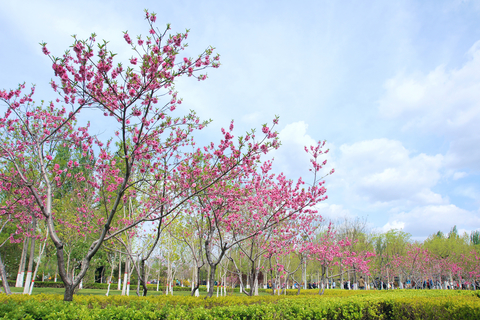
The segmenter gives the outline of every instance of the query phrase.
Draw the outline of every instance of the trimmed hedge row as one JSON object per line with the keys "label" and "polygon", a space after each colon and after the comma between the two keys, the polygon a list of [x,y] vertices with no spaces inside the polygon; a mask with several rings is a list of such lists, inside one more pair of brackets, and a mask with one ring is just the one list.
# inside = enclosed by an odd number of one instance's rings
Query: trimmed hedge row
{"label": "trimmed hedge row", "polygon": [[0,319],[192,319],[357,319],[480,319],[480,300],[477,294],[469,291],[417,290],[379,291],[341,297],[332,295],[329,291],[348,291],[346,290],[329,290],[325,296],[295,296],[229,297],[202,299],[192,297],[166,296],[157,297],[87,296],[75,296],[73,303],[63,302],[61,295],[38,295],[32,296],[14,295],[10,296],[0,295]]}
{"label": "trimmed hedge row", "polygon": [[[10,287],[11,287],[15,286],[16,282],[15,280],[8,280],[8,283]],[[1,279],[0,282],[0,286],[3,286],[3,283]]]}

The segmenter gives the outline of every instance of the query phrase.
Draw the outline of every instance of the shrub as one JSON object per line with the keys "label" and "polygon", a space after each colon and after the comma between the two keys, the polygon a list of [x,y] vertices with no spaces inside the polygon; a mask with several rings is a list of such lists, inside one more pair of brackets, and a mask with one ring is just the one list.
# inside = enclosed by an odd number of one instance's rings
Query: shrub
{"label": "shrub", "polygon": [[222,298],[201,299],[193,297],[169,296],[146,297],[122,296],[75,296],[73,303],[64,302],[61,295],[38,295],[32,296],[14,295],[10,296],[0,295],[0,318],[5,319],[192,319],[358,319],[480,319],[480,301],[476,294],[470,291],[418,290],[372,291],[326,290],[324,296],[312,295],[309,290],[303,290],[306,294],[297,296],[221,297]]}

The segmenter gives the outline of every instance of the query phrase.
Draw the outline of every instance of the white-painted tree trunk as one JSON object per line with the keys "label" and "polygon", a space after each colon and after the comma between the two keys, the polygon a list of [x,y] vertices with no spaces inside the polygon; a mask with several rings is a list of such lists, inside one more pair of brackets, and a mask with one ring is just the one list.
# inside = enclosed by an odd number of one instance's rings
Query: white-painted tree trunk
{"label": "white-painted tree trunk", "polygon": [[304,261],[303,276],[304,288],[306,291],[307,287],[307,264],[306,259],[303,259]]}
{"label": "white-painted tree trunk", "polygon": [[25,272],[25,265],[27,252],[28,246],[28,238],[25,238],[23,242],[22,252],[21,259],[19,266],[19,270],[17,276],[16,283],[16,287],[23,287],[23,283]]}
{"label": "white-painted tree trunk", "polygon": [[[123,284],[122,293],[121,295],[128,295],[127,292],[127,286],[129,266],[129,259],[127,255],[125,263],[125,268]],[[128,284],[129,286],[129,283]]]}
{"label": "white-painted tree trunk", "polygon": [[[131,278],[131,274],[132,272],[129,272],[128,275],[127,282],[126,295],[129,296],[130,288]],[[133,272],[133,269],[134,268],[130,268],[130,263],[129,265],[129,269],[132,269]]]}
{"label": "white-painted tree trunk", "polygon": [[[112,281],[112,275],[111,275],[108,281],[108,285],[106,295],[107,297],[109,294],[109,293]],[[113,269],[112,272],[113,274]]]}
{"label": "white-painted tree trunk", "polygon": [[121,272],[121,261],[122,263],[121,256],[121,252],[119,258],[118,275],[118,285],[117,289],[119,292],[122,288]]}
{"label": "white-painted tree trunk", "polygon": [[[28,295],[31,295],[33,289],[36,276],[40,265],[44,250],[46,245],[48,234],[48,228],[47,230],[47,234],[46,232],[45,237],[43,245],[39,253],[38,258],[38,259],[33,276],[32,282],[31,282]],[[42,280],[43,282],[43,279]]]}
{"label": "white-painted tree trunk", "polygon": [[23,294],[27,294],[29,293],[29,289],[32,277],[32,271],[28,269],[25,281],[25,284]]}
{"label": "white-painted tree trunk", "polygon": [[[114,266],[115,265],[116,253],[114,259],[110,264],[111,268],[111,272],[110,276],[108,280],[108,286],[106,296],[110,295],[109,294],[110,288],[113,281],[112,282],[113,278]],[[119,256],[119,261],[121,261],[120,258]]]}

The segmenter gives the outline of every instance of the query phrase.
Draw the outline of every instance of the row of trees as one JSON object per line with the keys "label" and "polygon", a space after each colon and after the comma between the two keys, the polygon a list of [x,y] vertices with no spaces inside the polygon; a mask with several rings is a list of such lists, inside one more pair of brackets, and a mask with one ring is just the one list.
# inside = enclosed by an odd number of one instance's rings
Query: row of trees
{"label": "row of trees", "polygon": [[[196,293],[206,271],[209,297],[213,295],[213,283],[239,283],[246,294],[255,295],[261,283],[269,282],[277,288],[310,282],[316,277],[321,294],[333,279],[357,281],[357,276],[372,276],[390,283],[392,278],[402,276],[409,279],[459,277],[472,281],[478,277],[478,255],[463,251],[456,256],[441,254],[434,246],[447,238],[440,234],[431,240],[431,246],[411,244],[406,234],[396,231],[376,236],[369,234],[360,222],[327,224],[315,209],[317,204],[327,199],[324,177],[335,171],[322,173],[326,164],[324,142],[304,148],[311,158],[311,175],[306,182],[301,178],[295,181],[272,171],[273,163],[263,156],[280,145],[275,128],[278,118],[262,126],[260,133],[254,130],[235,138],[233,121],[222,133],[220,141],[199,147],[194,134],[209,124],[200,120],[193,111],[178,117],[181,101],[174,87],[175,80],[183,75],[205,81],[204,69],[219,67],[219,57],[210,46],[196,58],[180,58],[188,32],[169,35],[155,27],[156,15],[145,12],[150,35],[132,40],[127,32],[123,38],[135,53],[126,64],[114,64],[115,54],[108,51],[108,42],[96,44],[96,34],[85,40],[75,39],[70,51],[59,57],[51,55],[44,43],[41,50],[50,58],[57,80],[50,83],[59,96],[56,102],[36,104],[33,100],[34,87],[27,95],[23,84],[16,90],[0,91],[5,110],[0,120],[0,186],[1,192],[0,273],[5,291],[9,292],[5,260],[11,276],[18,269],[17,284],[30,293],[40,265],[56,264],[54,275],[58,273],[65,287],[64,300],[71,301],[76,288],[100,266],[100,278],[106,272],[109,282],[118,273],[119,289],[123,271],[123,293],[128,294],[130,278],[134,275],[138,282],[137,294],[147,295],[149,278],[158,278],[162,270],[168,289],[172,286],[175,278],[192,279],[192,296]],[[82,112],[90,108],[89,115],[102,114],[112,136],[105,139],[91,133],[90,124],[82,122]]]}
{"label": "row of trees", "polygon": [[[127,32],[123,38],[135,53],[126,64],[114,64],[115,55],[108,50],[108,42],[96,44],[96,34],[85,40],[75,39],[70,51],[61,56],[52,56],[43,42],[42,51],[50,58],[57,80],[51,80],[52,89],[60,95],[55,102],[37,104],[33,100],[34,88],[26,95],[24,83],[15,90],[0,91],[0,99],[5,105],[5,113],[0,119],[0,173],[2,232],[11,243],[31,242],[30,258],[34,255],[35,241],[45,242],[45,233],[55,249],[57,269],[65,287],[64,299],[69,302],[103,245],[124,254],[137,274],[146,296],[146,273],[149,260],[157,249],[164,234],[179,225],[188,225],[192,228],[174,236],[181,237],[191,251],[197,270],[208,264],[211,283],[219,265],[232,248],[248,241],[259,241],[263,237],[275,237],[281,244],[283,234],[275,232],[279,225],[303,225],[318,216],[313,206],[327,198],[323,180],[319,175],[326,162],[322,160],[324,142],[305,150],[311,155],[312,179],[307,187],[302,179],[294,182],[283,175],[271,173],[272,162],[262,160],[262,155],[280,146],[274,127],[278,121],[276,117],[271,125],[264,124],[259,134],[253,130],[235,139],[233,121],[227,130],[222,129],[222,140],[200,148],[195,145],[194,133],[207,125],[208,121],[200,121],[193,111],[184,116],[175,116],[177,108],[182,102],[174,88],[175,80],[183,75],[205,81],[206,75],[200,73],[207,68],[219,66],[219,55],[213,56],[214,48],[208,48],[196,58],[179,58],[189,31],[172,35],[155,27],[156,15],[145,11],[150,35],[132,40]],[[86,108],[105,116],[105,122],[114,135],[106,140],[90,133],[89,123],[82,123],[82,113]],[[4,264],[0,261],[0,270],[5,290],[9,292]],[[27,284],[31,276],[33,261],[28,262]]]}
{"label": "row of trees", "polygon": [[[208,291],[214,291],[213,284],[217,284],[217,292],[223,288],[237,286],[246,295],[257,295],[259,289],[269,286],[280,294],[285,289],[295,287],[299,289],[314,286],[319,288],[319,294],[334,283],[341,289],[345,285],[358,289],[360,276],[364,278],[369,288],[451,288],[468,287],[476,289],[478,285],[480,260],[478,243],[475,239],[477,233],[458,235],[455,227],[448,235],[434,234],[422,243],[412,242],[409,234],[396,230],[378,234],[365,229],[365,221],[358,220],[327,223],[318,221],[309,221],[307,229],[300,229],[300,237],[291,237],[293,226],[287,232],[285,223],[272,230],[237,244],[227,251],[213,273],[202,250],[201,239],[193,235],[196,226],[183,220],[187,215],[179,217],[164,231],[158,245],[145,265],[145,282],[149,281],[166,286],[166,293],[172,293],[175,283],[192,287],[192,295],[197,295],[200,282],[207,284]],[[123,243],[106,243],[96,256],[84,282],[102,281],[110,283],[118,282],[118,289],[127,295],[131,279],[138,285],[136,293],[140,295],[139,258],[146,249],[146,241],[153,236],[153,229],[148,232],[139,229],[137,233]],[[47,243],[45,260],[34,270],[41,270],[42,277],[36,279],[56,278],[54,250],[50,242],[41,242],[37,245],[33,258],[41,255]],[[16,261],[12,260],[11,265],[16,270],[20,260],[20,252],[26,253],[27,246],[19,244],[9,244],[6,248],[17,246]],[[71,255],[71,261],[79,261],[83,253],[81,249]],[[85,247],[80,239],[76,248]],[[214,255],[218,259],[219,250],[214,250]],[[278,234],[284,235],[279,241]]]}

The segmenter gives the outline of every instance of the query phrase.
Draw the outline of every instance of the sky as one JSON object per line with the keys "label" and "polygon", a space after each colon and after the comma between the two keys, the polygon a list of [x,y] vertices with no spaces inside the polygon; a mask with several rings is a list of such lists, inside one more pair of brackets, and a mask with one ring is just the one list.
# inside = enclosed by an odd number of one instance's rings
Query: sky
{"label": "sky", "polygon": [[[2,47],[0,54],[0,89],[15,88],[18,83],[37,84],[35,101],[56,99],[48,84],[53,75],[50,61],[41,51],[40,42],[47,42],[49,51],[60,56],[72,43],[71,34],[85,39],[94,31],[100,39],[108,40],[111,50],[118,53],[118,61],[124,61],[133,55],[123,39],[123,30],[133,36],[148,33],[148,25],[144,19],[144,9],[157,13],[157,27],[171,23],[173,33],[190,29],[186,54],[195,57],[211,44],[220,55],[221,68],[208,70],[208,80],[199,82],[191,78],[179,79],[176,88],[183,99],[183,112],[193,108],[202,119],[213,119],[211,125],[199,134],[198,139],[206,143],[219,140],[221,128],[235,120],[235,134],[241,135],[252,128],[259,129],[278,115],[281,121],[277,127],[283,146],[273,153],[275,170],[295,180],[300,176],[310,182],[308,157],[302,148],[325,139],[329,150],[325,172],[334,167],[336,173],[325,178],[329,199],[316,207],[326,219],[357,218],[366,219],[371,230],[379,232],[400,229],[411,234],[414,240],[421,240],[438,231],[448,232],[455,224],[461,233],[480,229],[480,0],[444,1],[439,0],[407,1],[144,1],[16,1],[0,0],[0,40]],[[93,117],[91,126],[109,135],[102,118]]]}

